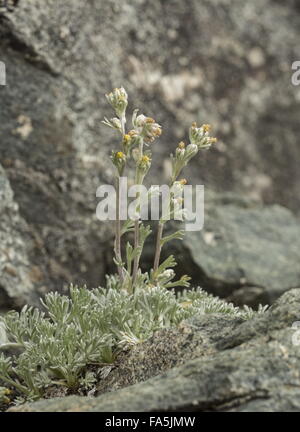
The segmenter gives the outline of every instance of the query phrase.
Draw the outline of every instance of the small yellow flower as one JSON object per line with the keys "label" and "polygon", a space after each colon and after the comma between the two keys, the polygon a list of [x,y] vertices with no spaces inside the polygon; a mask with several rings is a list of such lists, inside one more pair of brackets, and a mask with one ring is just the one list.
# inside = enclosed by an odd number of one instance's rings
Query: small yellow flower
{"label": "small yellow flower", "polygon": [[210,137],[212,138],[209,138],[209,142],[212,143],[212,144],[217,142],[218,140],[218,139],[214,137]]}
{"label": "small yellow flower", "polygon": [[124,159],[125,158],[125,154],[122,152],[117,152],[116,154],[116,158],[119,159]]}
{"label": "small yellow flower", "polygon": [[145,164],[150,162],[150,159],[147,155],[143,155],[141,159],[141,162]]}
{"label": "small yellow flower", "polygon": [[142,113],[141,115],[133,117],[133,125],[138,132],[144,139],[146,143],[152,143],[155,139],[156,138],[160,136],[162,132],[161,130],[161,126],[155,122],[154,118],[144,116]]}
{"label": "small yellow flower", "polygon": [[182,140],[178,145],[178,148],[183,149],[185,148],[185,144]]}
{"label": "small yellow flower", "polygon": [[211,128],[211,125],[209,124],[203,124],[202,127],[204,132],[210,132]]}
{"label": "small yellow flower", "polygon": [[143,174],[144,176],[150,168],[151,164],[151,160],[149,156],[145,155],[143,155],[139,160],[137,164],[141,174],[142,172]]}
{"label": "small yellow flower", "polygon": [[145,121],[147,123],[151,123],[149,124],[155,123],[155,120],[153,118],[149,117],[147,117]]}
{"label": "small yellow flower", "polygon": [[197,128],[197,123],[195,122],[193,122],[191,126],[193,127],[191,128]]}
{"label": "small yellow flower", "polygon": [[178,182],[182,185],[186,185],[187,184],[187,180],[184,178],[182,179]]}
{"label": "small yellow flower", "polygon": [[127,155],[127,153],[131,140],[131,138],[129,134],[125,134],[123,137],[123,149]]}
{"label": "small yellow flower", "polygon": [[159,137],[162,133],[162,131],[160,127],[156,127],[158,128],[153,129],[153,135],[157,137]]}

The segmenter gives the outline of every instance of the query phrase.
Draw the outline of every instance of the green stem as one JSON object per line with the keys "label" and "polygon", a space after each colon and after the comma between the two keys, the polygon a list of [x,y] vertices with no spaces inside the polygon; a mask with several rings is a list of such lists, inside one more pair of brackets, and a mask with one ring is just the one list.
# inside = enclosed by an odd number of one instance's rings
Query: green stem
{"label": "green stem", "polygon": [[[139,264],[140,253],[134,258],[133,270],[132,279],[132,284],[134,285],[136,280]],[[134,250],[136,250],[139,246],[139,221],[137,220],[135,221],[134,230]]]}
{"label": "green stem", "polygon": [[[139,266],[140,256],[141,258],[141,252],[135,256],[134,260],[132,278],[132,285],[134,286],[136,279]],[[140,247],[139,232],[139,220],[136,220],[134,226],[134,250],[135,250]],[[135,182],[137,184],[141,184],[143,179],[140,179],[139,170],[138,166],[136,167]],[[139,157],[140,159],[143,155],[143,140],[141,140],[139,147]],[[138,194],[138,199],[140,195],[141,194]]]}
{"label": "green stem", "polygon": [[[122,262],[121,239],[121,232],[120,209],[120,177],[123,175],[120,172],[116,180],[116,213],[115,236],[115,255],[118,262],[117,268],[120,280],[123,284],[124,278],[124,274],[122,266],[120,263]],[[126,119],[125,114],[120,118],[121,124],[122,135],[124,138],[125,132],[126,134],[125,127]]]}
{"label": "green stem", "polygon": [[162,247],[161,245],[162,233],[163,235],[164,222],[159,222],[158,226],[156,242],[155,256],[154,260],[154,264],[153,269],[155,273],[158,270],[161,252]]}
{"label": "green stem", "polygon": [[120,263],[122,262],[121,241],[121,232],[120,211],[120,177],[117,177],[116,182],[116,215],[115,236],[115,253],[116,259],[118,263],[117,267],[119,276],[122,283],[124,280],[124,276],[122,266]]}
{"label": "green stem", "polygon": [[[162,247],[161,242],[165,223],[164,221],[160,221],[158,225],[158,228],[156,242],[156,246],[155,253],[153,269],[155,273],[158,269],[160,260],[160,258]],[[180,170],[178,173],[173,175],[171,180],[169,184],[169,186],[171,189],[173,185],[177,178],[180,173]],[[171,200],[171,195],[170,197],[170,202]],[[170,206],[169,209],[170,211]]]}
{"label": "green stem", "polygon": [[120,119],[121,123],[121,128],[123,137],[125,134],[125,126],[126,120],[125,113]]}

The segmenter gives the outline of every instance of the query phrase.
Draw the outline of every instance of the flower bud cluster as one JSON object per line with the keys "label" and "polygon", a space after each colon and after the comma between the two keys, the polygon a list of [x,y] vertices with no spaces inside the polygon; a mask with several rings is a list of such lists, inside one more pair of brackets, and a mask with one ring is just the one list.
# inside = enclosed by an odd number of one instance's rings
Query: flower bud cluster
{"label": "flower bud cluster", "polygon": [[119,88],[116,88],[110,93],[106,95],[106,97],[108,101],[111,105],[115,111],[118,117],[121,118],[125,115],[125,113],[128,103],[128,97],[127,93],[123,87]]}
{"label": "flower bud cluster", "polygon": [[191,144],[198,145],[196,146],[200,149],[205,149],[210,148],[213,143],[217,142],[217,139],[209,136],[211,135],[209,135],[211,129],[211,125],[207,124],[203,124],[201,127],[197,127],[197,126],[196,122],[194,122],[191,127],[189,131],[189,136]]}
{"label": "flower bud cluster", "polygon": [[141,114],[137,116],[137,111],[135,111],[133,115],[133,117],[132,122],[135,129],[143,138],[146,143],[151,143],[157,138],[161,135],[162,131],[161,126],[157,123],[156,123],[154,119],[150,117],[146,117],[145,115]]}

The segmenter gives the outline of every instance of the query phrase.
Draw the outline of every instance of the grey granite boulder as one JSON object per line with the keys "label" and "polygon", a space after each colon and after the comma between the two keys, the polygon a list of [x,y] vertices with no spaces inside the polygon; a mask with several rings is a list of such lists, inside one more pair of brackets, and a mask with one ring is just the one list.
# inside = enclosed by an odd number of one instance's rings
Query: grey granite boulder
{"label": "grey granite boulder", "polygon": [[[150,339],[142,345],[133,349],[122,361],[123,373],[115,374],[122,389],[109,392],[94,398],[73,396],[40,401],[10,409],[10,411],[36,412],[61,411],[104,411],[108,412],[139,411],[265,411],[300,411],[300,385],[299,364],[300,358],[299,331],[292,326],[300,318],[300,290],[294,289],[284,294],[265,314],[257,315],[254,319],[243,322],[217,315],[196,317],[180,329],[161,333]],[[171,346],[173,342],[175,346],[167,356],[166,364],[163,366],[162,345]],[[127,378],[123,377],[127,366]],[[108,375],[108,381],[113,382]]]}
{"label": "grey granite boulder", "polygon": [[227,297],[239,304],[247,304],[255,306],[259,303],[271,303],[280,295],[288,289],[300,287],[300,221],[287,209],[276,205],[262,207],[243,200],[235,202],[231,196],[227,202],[223,195],[223,203],[221,199],[207,202],[204,227],[202,231],[194,232],[186,232],[183,242],[177,242],[174,251],[174,244],[167,249],[167,253],[173,252],[178,258],[180,263],[179,270],[192,276],[194,283],[198,283],[207,290],[222,297]]}
{"label": "grey granite boulder", "polygon": [[31,266],[28,254],[29,249],[30,238],[27,225],[19,215],[18,209],[18,205],[14,200],[13,193],[8,180],[1,165],[0,166],[0,311],[3,311],[10,307],[19,307],[26,302],[35,303],[36,297],[34,279],[35,268]]}

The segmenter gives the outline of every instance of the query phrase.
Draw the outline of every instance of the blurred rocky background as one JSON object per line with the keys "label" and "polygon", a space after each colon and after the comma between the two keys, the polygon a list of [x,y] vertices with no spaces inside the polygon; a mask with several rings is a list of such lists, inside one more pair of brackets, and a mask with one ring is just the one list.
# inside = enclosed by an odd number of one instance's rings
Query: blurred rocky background
{"label": "blurred rocky background", "polygon": [[300,156],[299,145],[300,88],[291,84],[291,62],[300,59],[300,10],[298,1],[260,0],[245,2],[238,0],[92,0],[86,1],[20,0],[0,9],[0,60],[6,63],[7,85],[0,88],[0,310],[21,306],[25,301],[36,302],[38,296],[51,289],[63,290],[70,282],[95,286],[104,283],[106,273],[111,271],[112,232],[109,224],[98,222],[95,216],[97,186],[113,181],[113,171],[109,159],[110,152],[117,144],[113,133],[100,123],[109,110],[103,94],[123,84],[130,96],[129,112],[136,107],[163,125],[165,133],[155,143],[152,173],[148,183],[164,182],[168,167],[168,156],[180,140],[187,138],[186,131],[192,121],[212,124],[219,141],[212,150],[196,158],[186,176],[190,183],[206,184],[207,200],[205,229],[198,233],[189,233],[183,243],[174,243],[171,250],[179,256],[179,271],[193,275],[193,283],[239,304],[255,305],[260,302],[271,302],[287,289],[300,287],[300,236],[299,209]]}

